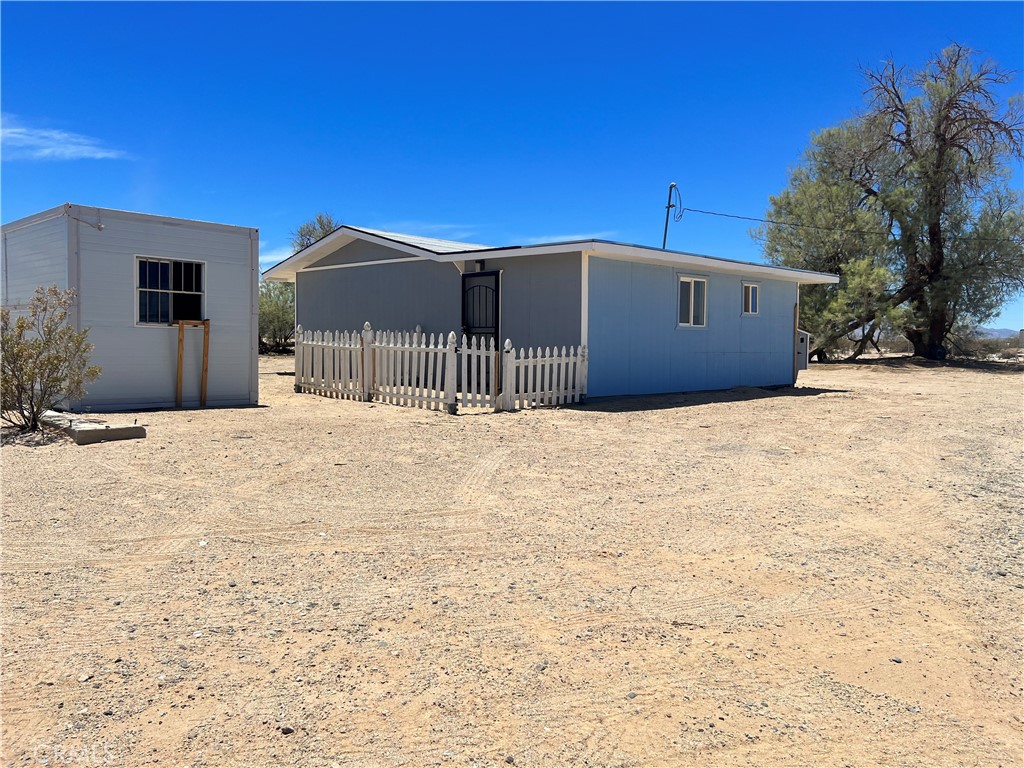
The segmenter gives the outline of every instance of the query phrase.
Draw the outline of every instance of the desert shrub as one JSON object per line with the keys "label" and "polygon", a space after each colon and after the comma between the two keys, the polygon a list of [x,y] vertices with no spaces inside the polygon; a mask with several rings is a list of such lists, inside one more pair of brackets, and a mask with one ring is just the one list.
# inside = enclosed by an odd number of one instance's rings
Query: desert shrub
{"label": "desert shrub", "polygon": [[259,300],[259,319],[260,351],[285,351],[289,341],[294,333],[295,303],[295,284],[272,281],[262,281],[260,285]]}
{"label": "desert shrub", "polygon": [[88,329],[77,331],[67,323],[68,311],[74,301],[74,290],[63,291],[54,286],[47,288],[37,288],[26,312],[14,317],[9,309],[0,310],[0,342],[2,349],[0,360],[0,418],[26,432],[38,430],[41,413],[66,400],[75,400],[85,396],[85,385],[99,376],[101,368],[89,365],[88,357],[94,347],[87,341]]}

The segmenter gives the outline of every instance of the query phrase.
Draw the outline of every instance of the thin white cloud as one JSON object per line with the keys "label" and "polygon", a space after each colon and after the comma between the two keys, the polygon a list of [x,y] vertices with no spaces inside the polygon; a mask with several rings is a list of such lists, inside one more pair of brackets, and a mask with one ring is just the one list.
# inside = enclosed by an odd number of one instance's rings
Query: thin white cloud
{"label": "thin white cloud", "polygon": [[277,264],[291,256],[294,252],[291,246],[283,246],[266,250],[266,243],[260,240],[260,251],[259,262],[261,272]]}
{"label": "thin white cloud", "polygon": [[613,230],[601,231],[566,234],[556,234],[525,238],[521,242],[528,245],[553,243],[571,241],[594,240],[611,240],[617,235],[617,231]]}
{"label": "thin white cloud", "polygon": [[390,221],[373,228],[399,233],[459,241],[474,237],[479,228],[472,225],[431,222],[415,220]]}
{"label": "thin white cloud", "polygon": [[67,160],[90,159],[123,159],[129,156],[123,151],[107,147],[98,139],[64,130],[32,127],[24,124],[15,116],[3,113],[0,126],[0,146],[3,160]]}

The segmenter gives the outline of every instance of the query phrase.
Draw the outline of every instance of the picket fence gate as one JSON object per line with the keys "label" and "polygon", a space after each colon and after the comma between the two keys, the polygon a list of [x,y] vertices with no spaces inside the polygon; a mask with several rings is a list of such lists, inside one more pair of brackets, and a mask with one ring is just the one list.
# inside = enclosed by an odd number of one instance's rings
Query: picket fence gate
{"label": "picket fence gate", "polygon": [[582,402],[586,398],[587,347],[514,349],[508,340],[500,352],[491,338],[461,336],[461,346],[455,333],[425,335],[418,325],[415,331],[374,331],[367,322],[362,331],[344,332],[307,331],[298,326],[295,335],[295,391],[346,399],[380,402],[456,413],[458,408],[483,408],[498,411]]}

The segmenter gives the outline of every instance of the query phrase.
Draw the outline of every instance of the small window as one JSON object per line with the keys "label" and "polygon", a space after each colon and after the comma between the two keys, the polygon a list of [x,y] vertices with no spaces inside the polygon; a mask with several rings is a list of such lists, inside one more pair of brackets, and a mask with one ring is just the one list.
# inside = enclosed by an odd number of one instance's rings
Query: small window
{"label": "small window", "polygon": [[203,264],[195,262],[148,259],[138,259],[138,324],[171,324],[181,320],[202,320],[204,300],[203,285]]}
{"label": "small window", "polygon": [[759,286],[755,284],[743,284],[743,314],[750,315],[757,315],[759,310]]}
{"label": "small window", "polygon": [[706,323],[706,307],[707,283],[704,279],[679,276],[678,326],[704,327]]}

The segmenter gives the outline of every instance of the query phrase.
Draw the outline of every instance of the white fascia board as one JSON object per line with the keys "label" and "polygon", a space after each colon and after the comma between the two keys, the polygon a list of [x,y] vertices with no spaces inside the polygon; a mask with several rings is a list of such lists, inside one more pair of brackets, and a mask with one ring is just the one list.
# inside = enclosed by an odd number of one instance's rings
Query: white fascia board
{"label": "white fascia board", "polygon": [[68,214],[71,204],[65,203],[50,209],[27,216],[21,218],[7,223],[2,226],[3,233],[9,233],[60,216]]}
{"label": "white fascia board", "polygon": [[208,221],[167,216],[149,213],[74,204],[68,204],[69,215],[80,217],[95,217],[101,222],[103,218],[127,221],[136,221],[141,220],[151,223],[158,223],[173,226],[183,226],[192,229],[200,229],[216,231],[244,232],[248,233],[256,228],[242,225],[234,225]]}
{"label": "white fascia board", "polygon": [[648,249],[631,246],[602,250],[600,244],[595,244],[595,248],[590,252],[594,256],[672,266],[686,266],[714,272],[761,276],[768,278],[806,284],[833,284],[839,282],[839,276],[806,270],[779,267],[676,252],[667,252],[663,258],[655,249]]}
{"label": "white fascia board", "polygon": [[587,252],[590,256],[673,266],[687,266],[703,270],[759,276],[805,284],[832,284],[840,282],[838,276],[806,270],[776,267],[673,251],[597,241],[582,241],[502,249],[494,249],[446,254],[439,257],[441,261],[476,258],[488,259],[507,258],[521,256],[577,252]]}
{"label": "white fascia board", "polygon": [[294,282],[296,272],[305,270],[311,264],[356,240],[362,240],[417,257],[439,261],[438,255],[430,251],[369,233],[353,227],[343,226],[330,234],[263,272],[264,280]]}

